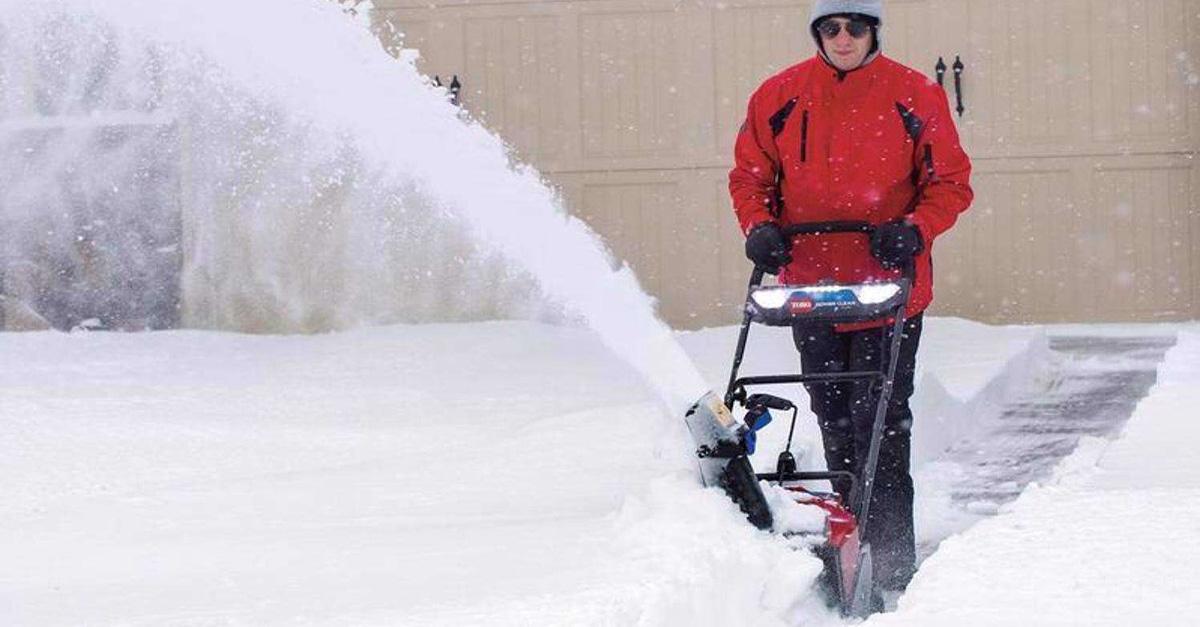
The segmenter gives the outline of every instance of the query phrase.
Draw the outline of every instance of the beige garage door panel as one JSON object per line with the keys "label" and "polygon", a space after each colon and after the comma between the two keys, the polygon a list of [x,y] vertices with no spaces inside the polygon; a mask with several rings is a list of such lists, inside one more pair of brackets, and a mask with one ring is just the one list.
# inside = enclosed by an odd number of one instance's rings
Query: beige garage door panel
{"label": "beige garage door panel", "polygon": [[748,98],[765,78],[813,54],[814,44],[805,27],[809,14],[809,2],[785,2],[768,4],[732,4],[713,13],[713,34],[714,46],[713,63],[715,78],[715,113],[716,143],[712,148],[721,160],[728,160],[738,128],[745,117]]}
{"label": "beige garage door panel", "polygon": [[1191,269],[1192,319],[1200,320],[1200,164],[1195,164],[1191,169],[1191,174],[1189,179],[1190,191],[1190,200],[1184,210],[1190,216],[1189,229],[1184,241],[1191,244],[1185,244],[1191,251]]}
{"label": "beige garage door panel", "polygon": [[504,137],[520,159],[538,162],[542,167],[574,159],[580,150],[578,105],[579,73],[577,37],[571,35],[576,19],[563,5],[497,4],[487,6],[411,7],[409,2],[376,3],[373,21],[386,42],[397,40],[387,23],[404,32],[403,46],[422,51],[418,66],[426,74],[440,76],[445,85],[457,74],[464,87],[459,100],[470,114]]}
{"label": "beige garage door panel", "polygon": [[1200,136],[1197,132],[1196,90],[1194,84],[1189,90],[1189,66],[1193,63],[1188,53],[1199,33],[1195,29],[1200,4],[1193,0],[1094,0],[1091,4],[1090,71],[1094,72],[1091,83],[1093,139],[1102,142],[1154,143],[1180,149],[1195,145]]}
{"label": "beige garage door panel", "polygon": [[1034,168],[1017,160],[981,163],[973,180],[978,200],[958,226],[938,241],[935,250],[937,312],[987,320],[1013,322],[1052,322],[1085,319],[1111,321],[1195,318],[1200,294],[1196,242],[1197,226],[1197,166],[1185,157],[1108,157],[1088,163],[1075,159],[1040,159]]}
{"label": "beige garage door panel", "polygon": [[1116,319],[1154,317],[1177,319],[1193,312],[1197,279],[1193,273],[1194,258],[1200,251],[1194,249],[1190,226],[1196,208],[1192,203],[1196,196],[1191,174],[1194,167],[1182,162],[1168,165],[1124,165],[1098,166],[1094,171],[1095,220],[1110,224],[1093,226],[1090,233],[1100,246],[1087,267],[1101,297],[1096,304],[1100,312],[1111,311]]}
{"label": "beige garage door panel", "polygon": [[[964,27],[956,28],[952,54],[961,54],[964,63],[963,92],[966,112],[959,124],[966,144],[976,158],[1025,155],[1080,155],[1173,152],[1195,149],[1198,137],[1196,88],[1188,85],[1194,47],[1196,18],[1182,19],[1189,10],[1194,15],[1200,8],[1195,0],[970,0],[959,4],[966,9]],[[963,8],[950,12],[948,19],[963,20]],[[952,74],[947,74],[947,88],[953,100]]]}
{"label": "beige garage door panel", "polygon": [[677,206],[678,182],[636,182],[624,180],[619,182],[585,183],[582,189],[583,198],[578,215],[607,237],[615,255],[629,263],[637,273],[643,285],[654,293],[662,293],[667,269],[663,257],[668,238],[673,230],[670,221],[671,208]]}
{"label": "beige garage door panel", "polygon": [[431,43],[434,38],[431,34],[431,23],[435,20],[410,17],[403,20],[403,30],[400,29],[401,20],[395,17],[396,13],[373,12],[372,17],[372,24],[373,30],[384,46],[393,56],[397,55],[402,48],[419,49],[426,55],[430,52]]}
{"label": "beige garage door panel", "polygon": [[584,149],[586,157],[642,157],[679,156],[682,148],[685,102],[681,86],[690,73],[685,62],[686,49],[678,43],[687,39],[686,23],[669,10],[649,12],[630,11],[580,15],[579,39],[582,50],[581,66]]}
{"label": "beige garage door panel", "polygon": [[954,51],[952,33],[947,27],[947,16],[955,12],[963,0],[902,0],[885,2],[884,52],[890,57],[934,79],[936,63],[939,56],[951,55],[946,62],[951,64]]}
{"label": "beige garage door panel", "polygon": [[722,256],[729,248],[721,244],[728,236],[724,229],[733,219],[720,220],[709,193],[716,171],[694,170],[659,170],[661,171],[569,173],[558,176],[565,196],[574,213],[602,235],[615,256],[633,267],[644,287],[662,301],[661,314],[673,325],[698,326],[728,319],[729,312],[713,313],[722,306],[720,284]]}
{"label": "beige garage door panel", "polygon": [[462,20],[455,14],[445,14],[439,11],[400,9],[377,9],[371,13],[373,29],[389,51],[395,54],[402,48],[420,50],[419,69],[430,76],[443,74],[448,84],[450,76],[462,67],[463,53]]}
{"label": "beige garage door panel", "polygon": [[719,286],[716,294],[717,302],[721,307],[722,320],[726,322],[737,318],[741,304],[746,296],[747,281],[752,268],[744,253],[744,239],[733,210],[728,188],[728,171],[724,169],[707,171],[708,178],[706,182],[711,190],[711,197],[709,201],[715,209],[712,219],[716,226],[719,245]]}
{"label": "beige garage door panel", "polygon": [[939,312],[966,315],[978,319],[1009,319],[1029,317],[1039,312],[1061,311],[1068,307],[1070,299],[1078,297],[1072,278],[1079,251],[1061,242],[1070,241],[1079,222],[1077,208],[1072,205],[1073,178],[1069,163],[1051,163],[1030,171],[1020,167],[990,169],[985,166],[977,169],[972,181],[978,200],[956,227],[946,234],[935,244],[934,257],[936,279],[935,292]]}
{"label": "beige garage door panel", "polygon": [[[966,110],[959,124],[965,144],[975,157],[1021,154],[1067,154],[1080,150],[1089,132],[1085,105],[1088,79],[1086,30],[1078,16],[1087,10],[1088,0],[1013,0],[1002,2],[973,0],[962,4],[967,11],[967,24],[959,31],[964,43],[954,47],[952,55],[960,55],[965,67],[963,75],[963,103]],[[954,104],[955,94],[951,69],[947,74],[946,86]]]}
{"label": "beige garage door panel", "polygon": [[505,16],[465,19],[464,24],[466,46],[463,79],[470,81],[467,95],[472,101],[471,109],[488,127],[506,139],[522,156],[537,155],[542,159],[562,159],[568,151],[567,107],[563,106],[561,94],[575,66],[562,62],[567,52],[574,49],[574,44],[565,40],[560,16],[534,15],[515,19]]}

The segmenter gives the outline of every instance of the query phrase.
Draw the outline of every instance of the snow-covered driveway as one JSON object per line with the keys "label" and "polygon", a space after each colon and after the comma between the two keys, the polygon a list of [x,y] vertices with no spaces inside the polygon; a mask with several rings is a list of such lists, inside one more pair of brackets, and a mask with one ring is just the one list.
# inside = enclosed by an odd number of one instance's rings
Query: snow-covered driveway
{"label": "snow-covered driveway", "polygon": [[[0,624],[529,624],[762,625],[839,623],[810,592],[819,562],[744,523],[719,493],[696,487],[681,429],[638,375],[585,330],[519,322],[387,327],[319,336],[255,336],[190,331],[148,334],[0,334],[0,607]],[[1108,448],[1099,439],[1086,444],[1056,478],[1091,477],[1033,490],[995,518],[951,539],[926,563],[897,614],[876,619],[892,625],[988,618],[1035,620],[1039,614],[1017,612],[1057,584],[1064,613],[1139,579],[1107,576],[1122,564],[1143,568],[1139,555],[1157,556],[1160,576],[1175,573],[1172,560],[1200,553],[1186,533],[1198,496],[1175,479],[1190,472],[1184,455],[1151,454],[1196,434],[1174,430],[1196,374],[1195,337],[1171,351],[1164,383],[1140,407],[1125,439]],[[959,320],[932,319],[926,330],[917,398],[918,532],[937,541],[971,523],[955,517],[942,475],[922,468],[951,442],[978,435],[987,416],[1046,359],[1046,335],[1037,328],[991,327]],[[710,383],[720,384],[734,337],[732,328],[679,335]],[[788,339],[769,330],[753,337],[746,372],[794,368]],[[1157,591],[1186,604],[1189,580],[1177,577],[1123,598],[1122,617],[1139,610],[1138,597]],[[1176,541],[1136,532],[1135,516],[1152,508],[1164,518],[1154,525]],[[770,465],[783,430],[764,435],[761,465]],[[815,451],[814,426],[802,420],[799,448]],[[1090,521],[1077,532],[1063,521],[1071,516]]]}
{"label": "snow-covered driveway", "polygon": [[[760,598],[775,565],[784,573],[769,614],[785,614],[817,567],[814,560],[742,524],[720,494],[697,489],[682,451],[660,445],[679,436],[650,390],[587,331],[516,322],[383,328],[323,336],[264,337],[218,333],[0,334],[0,560],[0,624],[302,622],[448,624],[658,623],[665,616],[705,615],[762,607]],[[715,588],[718,574],[739,566],[763,572],[745,577],[728,591],[747,590],[745,603],[690,599],[687,585],[703,596]]]}

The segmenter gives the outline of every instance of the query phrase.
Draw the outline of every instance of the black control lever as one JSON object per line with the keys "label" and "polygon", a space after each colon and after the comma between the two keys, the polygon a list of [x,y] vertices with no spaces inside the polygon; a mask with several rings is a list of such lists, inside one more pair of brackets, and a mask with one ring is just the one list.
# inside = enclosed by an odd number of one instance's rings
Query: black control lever
{"label": "black control lever", "polygon": [[744,403],[746,407],[762,407],[782,411],[790,411],[796,407],[790,400],[769,394],[757,393],[748,397]]}

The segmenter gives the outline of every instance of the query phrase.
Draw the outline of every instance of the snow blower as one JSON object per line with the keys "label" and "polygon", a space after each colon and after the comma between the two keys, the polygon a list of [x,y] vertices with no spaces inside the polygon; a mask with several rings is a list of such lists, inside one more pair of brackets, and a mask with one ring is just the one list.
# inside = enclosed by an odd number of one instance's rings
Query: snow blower
{"label": "snow blower", "polygon": [[[764,481],[785,488],[799,504],[823,509],[826,526],[816,552],[825,565],[821,582],[831,601],[847,616],[864,617],[871,612],[873,585],[871,547],[863,542],[888,403],[891,397],[912,275],[911,265],[895,280],[856,284],[782,285],[762,286],[764,272],[756,267],[751,276],[743,317],[726,393],[722,399],[710,391],[688,410],[685,420],[695,442],[701,477],[705,486],[719,486],[758,529],[771,530],[775,524],[760,482]],[[794,402],[776,395],[747,392],[752,387],[866,380],[876,385],[876,408],[869,450],[860,475],[848,472],[798,472],[791,446],[798,410]],[[855,323],[890,318],[890,341],[883,345],[889,355],[879,361],[887,366],[875,371],[738,377],[752,324],[792,327],[809,323]],[[786,447],[779,455],[774,473],[755,473],[749,458],[756,451],[757,433],[771,421],[771,410],[791,412],[792,419]],[[839,233],[873,234],[874,226],[864,222],[821,222],[786,226],[783,231],[788,240],[807,235]],[[842,481],[852,486],[848,498],[807,488],[805,483]],[[744,419],[739,422],[730,409],[739,406],[745,409]]]}

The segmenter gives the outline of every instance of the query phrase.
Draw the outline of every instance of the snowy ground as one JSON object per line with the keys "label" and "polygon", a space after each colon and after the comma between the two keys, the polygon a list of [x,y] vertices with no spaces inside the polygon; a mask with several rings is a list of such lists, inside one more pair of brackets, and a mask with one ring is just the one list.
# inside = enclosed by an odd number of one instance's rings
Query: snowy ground
{"label": "snowy ground", "polygon": [[1193,446],[1200,434],[1194,410],[1200,402],[1200,334],[1194,330],[1182,332],[1158,372],[1158,383],[1136,409],[1120,438],[1086,440],[1058,469],[1050,483],[1029,489],[1004,512],[947,541],[926,561],[896,613],[871,619],[871,625],[1064,625],[1193,625],[1200,617],[1200,603],[1195,566],[1200,555],[1197,521],[1200,517],[1200,465]]}
{"label": "snowy ground", "polygon": [[[719,494],[695,487],[679,422],[666,418],[652,390],[587,331],[516,322],[378,328],[323,336],[258,336],[197,332],[142,334],[0,334],[0,599],[0,624],[324,623],[451,624],[736,624],[837,623],[808,589],[820,564],[744,523]],[[1090,440],[1057,475],[1061,483],[1031,490],[999,515],[955,536],[970,523],[942,493],[944,473],[919,473],[919,533],[928,544],[953,535],[925,564],[897,614],[875,619],[886,624],[1050,622],[1081,616],[1124,623],[1142,615],[1168,622],[1195,601],[1183,566],[1200,554],[1190,530],[1198,513],[1197,463],[1166,445],[1198,435],[1187,414],[1200,383],[1200,338],[1185,334],[1169,355],[1164,377],[1116,445]],[[950,444],[983,432],[992,409],[1041,371],[1048,353],[1045,331],[934,318],[926,325],[917,398],[917,459],[931,463]],[[714,387],[724,382],[734,329],[681,334],[681,340]],[[767,331],[754,336],[745,372],[795,368],[788,338]],[[813,425],[801,421],[802,447],[815,452]],[[764,438],[768,466],[781,432]]]}
{"label": "snowy ground", "polygon": [[[784,613],[819,565],[743,524],[720,495],[696,489],[680,448],[657,454],[654,447],[672,431],[651,391],[588,332],[520,322],[448,326],[397,327],[315,337],[261,337],[213,333],[0,335],[0,443],[0,624],[276,622],[451,624],[661,623],[668,617],[759,610],[768,576],[778,576],[774,613]],[[690,598],[712,592],[721,573],[765,569],[727,588],[745,600]]]}

